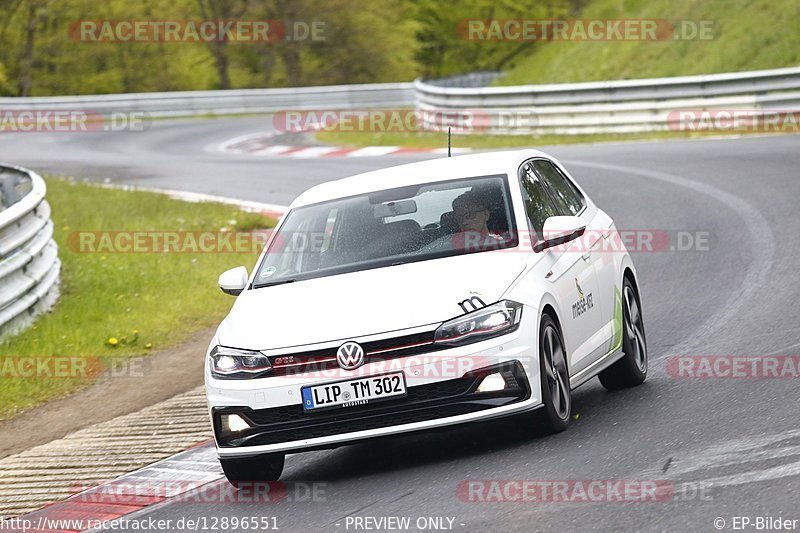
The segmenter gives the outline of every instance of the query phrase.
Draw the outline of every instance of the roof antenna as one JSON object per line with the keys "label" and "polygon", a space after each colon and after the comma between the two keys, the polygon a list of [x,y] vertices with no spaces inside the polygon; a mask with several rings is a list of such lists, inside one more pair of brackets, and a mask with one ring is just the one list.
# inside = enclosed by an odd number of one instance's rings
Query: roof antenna
{"label": "roof antenna", "polygon": [[448,127],[448,157],[451,157],[451,129],[452,128]]}

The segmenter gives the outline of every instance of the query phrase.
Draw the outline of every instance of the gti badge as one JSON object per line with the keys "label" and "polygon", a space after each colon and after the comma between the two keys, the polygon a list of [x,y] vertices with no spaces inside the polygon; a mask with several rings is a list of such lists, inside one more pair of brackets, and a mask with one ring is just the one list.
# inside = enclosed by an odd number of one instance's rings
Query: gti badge
{"label": "gti badge", "polygon": [[359,344],[351,341],[348,341],[339,347],[336,357],[338,365],[343,369],[348,370],[353,370],[364,364],[364,350]]}

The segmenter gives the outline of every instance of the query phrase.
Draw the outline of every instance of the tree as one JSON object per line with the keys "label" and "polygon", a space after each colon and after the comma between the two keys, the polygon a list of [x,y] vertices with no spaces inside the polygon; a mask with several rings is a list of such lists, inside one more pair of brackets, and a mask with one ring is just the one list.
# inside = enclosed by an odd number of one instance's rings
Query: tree
{"label": "tree", "polygon": [[[247,10],[247,4],[245,0],[197,0],[199,10],[202,20],[227,21],[241,18],[242,14]],[[224,36],[222,36],[216,40],[207,43],[214,58],[217,72],[219,79],[219,89],[227,89],[231,88],[229,73],[228,39]]]}
{"label": "tree", "polygon": [[413,15],[419,25],[416,38],[420,45],[416,58],[421,65],[423,76],[436,77],[479,70],[499,70],[506,67],[519,55],[529,51],[536,45],[536,41],[519,41],[468,40],[466,34],[462,32],[468,20],[515,19],[552,19],[574,14],[577,3],[584,0],[551,0],[543,2],[539,0],[461,0],[457,9],[447,9],[439,0],[410,0],[413,7]]}
{"label": "tree", "polygon": [[17,94],[24,96],[30,96],[34,81],[35,51],[37,33],[48,17],[52,0],[11,0],[0,3],[0,8],[7,13],[0,37],[4,42],[9,35],[8,31],[15,19],[22,21],[22,45],[16,63],[17,66]]}

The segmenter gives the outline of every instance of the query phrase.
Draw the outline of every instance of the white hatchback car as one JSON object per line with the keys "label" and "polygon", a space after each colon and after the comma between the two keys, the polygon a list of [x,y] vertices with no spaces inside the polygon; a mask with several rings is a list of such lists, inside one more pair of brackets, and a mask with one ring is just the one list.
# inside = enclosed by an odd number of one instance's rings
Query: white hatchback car
{"label": "white hatchback car", "polygon": [[369,438],[519,414],[530,427],[555,432],[565,429],[571,416],[571,390],[597,375],[606,388],[617,389],[643,383],[647,372],[647,353],[636,272],[610,217],[597,207],[555,159],[535,150],[523,150],[445,158],[389,168],[319,185],[297,197],[276,227],[251,276],[243,266],[224,272],[218,282],[224,292],[239,296],[209,346],[205,374],[208,401],[219,458],[230,483],[280,478],[286,453],[333,447]]}

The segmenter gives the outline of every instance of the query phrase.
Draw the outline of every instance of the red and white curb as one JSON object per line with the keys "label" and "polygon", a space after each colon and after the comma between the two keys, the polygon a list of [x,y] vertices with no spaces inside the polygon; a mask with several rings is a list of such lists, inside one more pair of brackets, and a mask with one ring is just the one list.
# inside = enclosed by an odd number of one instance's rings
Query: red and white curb
{"label": "red and white curb", "polygon": [[1,531],[17,531],[21,533],[46,532],[59,532],[76,533],[101,529],[101,523],[122,518],[152,506],[181,498],[188,502],[205,500],[223,501],[227,492],[235,491],[225,480],[217,459],[213,441],[207,441],[190,449],[151,465],[108,482],[99,484],[82,491],[73,490],[73,495],[64,501],[51,504],[39,510],[5,521],[0,527]]}
{"label": "red and white curb", "polygon": [[13,517],[34,511],[44,506],[67,498],[86,488],[114,479],[172,456],[212,437],[204,390],[202,386],[136,412],[114,418],[108,421],[92,425],[61,438],[0,460],[0,516]]}
{"label": "red and white curb", "polygon": [[[258,133],[235,138],[215,146],[211,150],[230,154],[275,157],[285,157],[301,159],[336,157],[375,157],[422,154],[445,155],[449,152],[446,148],[413,148],[397,146],[372,146],[359,148],[331,146],[297,146],[281,144],[276,144],[276,135],[267,133]],[[469,153],[471,149],[465,148],[453,148],[450,153],[456,154]]]}

